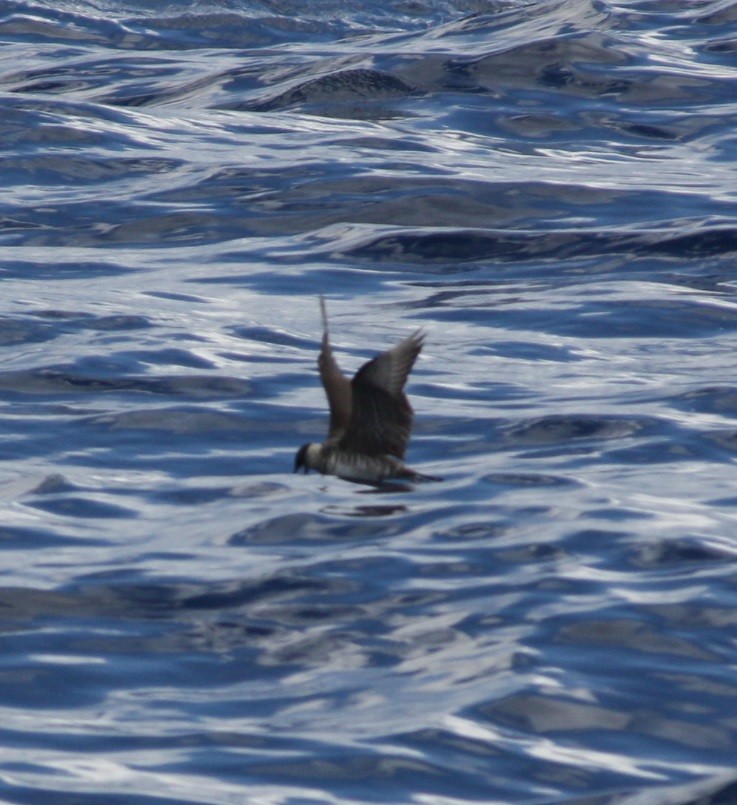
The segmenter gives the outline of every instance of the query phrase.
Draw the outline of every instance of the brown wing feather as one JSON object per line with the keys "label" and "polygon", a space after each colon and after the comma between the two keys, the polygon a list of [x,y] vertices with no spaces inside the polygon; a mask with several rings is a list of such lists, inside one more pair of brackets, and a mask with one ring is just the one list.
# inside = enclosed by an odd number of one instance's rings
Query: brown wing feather
{"label": "brown wing feather", "polygon": [[390,454],[403,459],[412,428],[413,411],[403,391],[407,378],[423,345],[423,334],[418,331],[390,350],[384,352],[364,365],[356,374],[351,383],[352,395],[352,409],[350,421],[340,440],[340,448],[368,455]]}
{"label": "brown wing feather", "polygon": [[328,436],[328,440],[336,440],[340,438],[348,426],[351,418],[352,398],[351,383],[342,373],[333,354],[329,341],[328,323],[324,299],[320,295],[320,303],[323,321],[323,332],[321,349],[318,359],[318,367],[322,383],[328,400],[330,411],[330,420]]}
{"label": "brown wing feather", "polygon": [[355,377],[361,376],[363,380],[383,389],[391,395],[397,395],[403,390],[410,372],[422,348],[424,340],[424,333],[419,329],[391,349],[382,353],[362,367]]}

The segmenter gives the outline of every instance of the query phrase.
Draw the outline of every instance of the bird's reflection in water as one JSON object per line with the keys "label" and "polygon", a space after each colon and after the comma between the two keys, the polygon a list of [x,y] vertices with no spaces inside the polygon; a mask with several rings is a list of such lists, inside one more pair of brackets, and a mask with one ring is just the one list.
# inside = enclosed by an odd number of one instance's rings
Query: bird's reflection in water
{"label": "bird's reflection in water", "polygon": [[332,515],[338,515],[350,517],[382,517],[406,513],[408,509],[403,505],[369,505],[347,506],[335,506],[331,505],[321,509],[321,513]]}

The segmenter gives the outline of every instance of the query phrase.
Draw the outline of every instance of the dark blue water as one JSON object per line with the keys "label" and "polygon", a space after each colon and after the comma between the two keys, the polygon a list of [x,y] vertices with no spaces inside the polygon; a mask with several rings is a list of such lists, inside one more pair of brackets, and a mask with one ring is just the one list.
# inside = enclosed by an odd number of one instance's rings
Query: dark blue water
{"label": "dark blue water", "polygon": [[[0,800],[11,803],[586,803],[733,803],[737,792],[737,1],[339,2],[0,2],[0,497]],[[447,480],[401,492],[291,473],[296,447],[326,433],[326,408],[315,365],[321,333],[317,295],[326,294],[338,357],[348,371],[421,326],[427,343],[408,385],[417,418],[408,463]]]}

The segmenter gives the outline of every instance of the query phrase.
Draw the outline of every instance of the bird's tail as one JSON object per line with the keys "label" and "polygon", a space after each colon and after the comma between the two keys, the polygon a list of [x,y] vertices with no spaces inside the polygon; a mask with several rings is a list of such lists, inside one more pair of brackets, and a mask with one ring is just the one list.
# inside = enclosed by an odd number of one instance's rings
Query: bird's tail
{"label": "bird's tail", "polygon": [[420,482],[439,482],[444,481],[444,478],[427,474],[421,473],[415,470],[406,467],[406,474],[403,473],[401,477],[406,477],[408,480]]}
{"label": "bird's tail", "polygon": [[425,482],[440,482],[444,481],[444,478],[427,474],[419,473],[415,473],[415,480]]}

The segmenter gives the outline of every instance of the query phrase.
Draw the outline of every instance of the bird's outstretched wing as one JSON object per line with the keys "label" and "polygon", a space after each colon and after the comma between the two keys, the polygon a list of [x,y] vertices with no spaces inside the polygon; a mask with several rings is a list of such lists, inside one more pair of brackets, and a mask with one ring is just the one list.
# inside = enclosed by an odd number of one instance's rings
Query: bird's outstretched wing
{"label": "bird's outstretched wing", "polygon": [[378,455],[389,454],[403,459],[412,428],[413,411],[404,392],[404,387],[410,372],[423,346],[424,334],[419,330],[391,349],[384,352],[365,364],[356,374],[351,383],[352,408],[349,422],[338,443],[342,449],[367,455]]}
{"label": "bird's outstretched wing", "polygon": [[328,400],[330,411],[330,423],[327,441],[339,440],[349,426],[352,406],[352,394],[351,383],[342,373],[333,354],[329,341],[328,321],[324,299],[321,294],[320,303],[323,322],[323,332],[321,349],[318,359],[318,367],[322,383]]}

